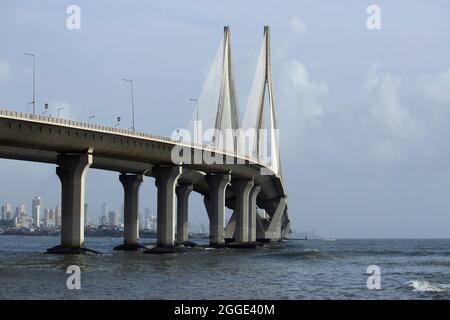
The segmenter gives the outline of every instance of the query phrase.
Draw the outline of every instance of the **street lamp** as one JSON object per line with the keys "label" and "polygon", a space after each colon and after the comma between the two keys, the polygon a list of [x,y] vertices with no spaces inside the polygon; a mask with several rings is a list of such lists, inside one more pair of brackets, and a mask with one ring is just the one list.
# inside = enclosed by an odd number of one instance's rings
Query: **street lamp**
{"label": "street lamp", "polygon": [[58,117],[59,119],[60,115],[60,111],[64,110],[64,107],[59,108],[57,109]]}
{"label": "street lamp", "polygon": [[132,79],[128,79],[124,78],[123,80],[129,82],[130,82],[131,86],[131,95],[132,113],[132,130],[135,131],[135,119],[134,102],[134,90],[133,81]]}
{"label": "street lamp", "polygon": [[91,119],[95,118],[95,115],[91,115],[90,117],[89,115],[88,123],[90,124],[91,123]]}
{"label": "street lamp", "polygon": [[117,120],[117,122],[115,126],[117,128],[119,126],[121,119],[121,118],[119,115],[116,120]]}
{"label": "street lamp", "polygon": [[32,100],[33,108],[33,114],[35,114],[36,110],[35,106],[36,104],[36,89],[35,72],[35,55],[32,53],[25,53],[25,55],[30,56],[33,58],[33,102]]}
{"label": "street lamp", "polygon": [[48,103],[45,103],[44,106],[44,112],[43,110],[42,115],[46,114],[46,113],[48,110]]}
{"label": "street lamp", "polygon": [[198,123],[199,119],[199,112],[198,99],[196,98],[190,98],[190,101],[196,102],[196,120]]}
{"label": "street lamp", "polygon": [[[196,142],[200,144],[200,135],[198,125],[199,127],[199,122],[198,124],[199,118],[199,114],[198,99],[196,98],[190,98],[190,101],[192,101],[196,103],[196,121],[194,124],[194,137],[197,137]],[[197,125],[197,129],[196,127]]]}

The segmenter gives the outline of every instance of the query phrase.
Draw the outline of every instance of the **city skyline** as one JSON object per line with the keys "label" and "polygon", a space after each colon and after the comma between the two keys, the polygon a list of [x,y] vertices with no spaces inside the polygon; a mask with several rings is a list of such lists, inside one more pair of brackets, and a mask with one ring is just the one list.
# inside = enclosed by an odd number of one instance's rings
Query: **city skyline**
{"label": "city skyline", "polygon": [[[33,228],[40,229],[57,229],[61,227],[61,209],[60,204],[50,207],[46,207],[42,205],[42,197],[36,196],[31,199],[31,212],[27,210],[27,206],[25,202],[19,202],[19,206],[14,206],[14,203],[0,199],[1,206],[0,217],[0,229],[13,227],[17,229],[24,228],[29,229]],[[85,226],[91,225],[94,226],[106,226],[123,227],[124,221],[123,203],[120,205],[120,209],[112,208],[109,206],[108,202],[102,201],[97,215],[89,215],[89,204],[85,202]],[[138,220],[141,231],[147,229],[153,232],[157,230],[156,217],[156,212],[152,212],[149,208],[145,208],[143,212],[139,210],[139,218]],[[208,226],[203,223],[197,223],[190,221],[188,224],[189,228],[189,232],[196,233],[208,233]],[[36,225],[36,217],[39,217],[40,223]],[[231,218],[228,215],[227,219]]]}
{"label": "city skyline", "polygon": [[[136,307],[171,318],[288,318],[313,300],[367,302],[373,300],[450,300],[450,275],[450,125],[450,1],[388,0],[332,0],[324,2],[305,0],[214,0],[140,0],[14,1],[0,0],[0,297],[11,310],[11,300],[32,300],[114,301],[111,309],[101,305],[96,310],[117,312],[119,300],[140,300]],[[36,315],[37,303],[28,309]],[[322,312],[315,302],[311,310]]]}
{"label": "city skyline", "polygon": [[[447,169],[450,158],[447,146],[449,112],[449,34],[441,31],[450,29],[446,14],[450,9],[446,1],[436,1],[432,6],[416,2],[407,5],[410,14],[405,14],[403,6],[380,0],[384,20],[382,30],[372,31],[366,27],[368,2],[329,3],[326,11],[312,3],[285,2],[273,10],[264,5],[260,10],[266,14],[246,16],[257,2],[239,5],[234,1],[227,7],[214,3],[195,6],[181,2],[147,4],[139,0],[126,7],[115,1],[101,7],[82,0],[79,5],[86,17],[79,31],[66,30],[66,4],[40,4],[29,2],[27,8],[6,2],[0,14],[2,26],[0,35],[6,45],[0,55],[0,106],[17,111],[26,111],[32,96],[32,62],[23,52],[35,52],[37,65],[37,113],[44,113],[44,102],[49,104],[49,113],[55,115],[61,107],[60,117],[115,126],[120,115],[120,128],[131,128],[130,87],[122,78],[133,78],[137,130],[169,136],[176,127],[185,127],[195,111],[190,98],[198,97],[218,44],[223,25],[231,25],[234,59],[241,112],[246,103],[260,43],[261,25],[271,25],[274,51],[272,63],[280,134],[281,156],[289,198],[290,215],[295,230],[315,230],[320,234],[332,237],[371,237],[380,238],[449,237],[448,225],[450,174]],[[58,202],[60,184],[51,165],[13,162],[2,159],[0,173],[9,184],[0,190],[8,198],[31,197],[40,190],[46,199]],[[124,194],[116,174],[91,169],[87,178],[86,201],[96,208],[100,199],[110,199],[112,205],[119,206]],[[156,210],[156,191],[153,178],[144,180],[141,192],[142,206]],[[207,223],[207,215],[201,198],[193,193],[190,220]],[[423,22],[419,28],[410,16],[419,15]],[[104,48],[115,48],[105,55]]]}

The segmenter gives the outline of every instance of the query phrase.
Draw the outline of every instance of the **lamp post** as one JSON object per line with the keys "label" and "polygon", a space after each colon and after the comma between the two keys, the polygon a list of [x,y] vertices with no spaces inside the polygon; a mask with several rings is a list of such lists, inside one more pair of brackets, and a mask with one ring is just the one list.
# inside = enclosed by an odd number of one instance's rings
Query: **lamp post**
{"label": "lamp post", "polygon": [[91,123],[91,119],[95,118],[95,115],[91,115],[90,117],[89,115],[88,123],[90,124]]}
{"label": "lamp post", "polygon": [[42,115],[45,115],[47,112],[49,107],[47,102],[46,104],[45,102],[44,107],[44,112],[43,110]]}
{"label": "lamp post", "polygon": [[[199,119],[199,115],[198,100],[197,98],[190,98],[190,101],[192,101],[196,103],[196,120],[194,124],[194,138],[196,143],[200,144],[200,135],[198,125],[199,127],[199,122],[198,124]],[[196,136],[196,140],[195,138]]]}
{"label": "lamp post", "polygon": [[134,102],[134,90],[133,81],[132,79],[128,79],[124,78],[123,80],[129,82],[131,85],[131,97],[132,115],[132,130],[135,131],[135,119]]}
{"label": "lamp post", "polygon": [[59,108],[57,109],[58,117],[59,119],[60,115],[60,111],[64,110],[64,107]]}
{"label": "lamp post", "polygon": [[196,120],[198,123],[199,119],[199,111],[198,102],[198,98],[190,98],[190,101],[192,101],[196,103]]}
{"label": "lamp post", "polygon": [[36,110],[35,106],[36,104],[36,89],[35,72],[35,55],[32,53],[25,53],[25,55],[30,56],[33,58],[33,98],[32,102],[33,106],[33,114],[35,114]]}

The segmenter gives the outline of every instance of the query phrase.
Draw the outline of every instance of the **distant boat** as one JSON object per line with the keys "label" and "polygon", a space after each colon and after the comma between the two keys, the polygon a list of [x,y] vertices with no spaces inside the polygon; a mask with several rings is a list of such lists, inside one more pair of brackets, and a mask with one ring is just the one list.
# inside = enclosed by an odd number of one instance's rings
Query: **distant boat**
{"label": "distant boat", "polygon": [[338,239],[334,238],[325,238],[322,240],[327,241],[335,241]]}

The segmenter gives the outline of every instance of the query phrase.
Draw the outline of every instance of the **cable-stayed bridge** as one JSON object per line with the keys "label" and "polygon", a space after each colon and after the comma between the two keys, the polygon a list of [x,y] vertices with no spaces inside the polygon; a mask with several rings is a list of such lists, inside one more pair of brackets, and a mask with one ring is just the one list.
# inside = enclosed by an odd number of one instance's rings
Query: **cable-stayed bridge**
{"label": "cable-stayed bridge", "polygon": [[[84,209],[85,177],[89,168],[118,172],[124,191],[124,244],[116,249],[136,249],[140,247],[138,224],[139,189],[144,177],[154,177],[157,189],[157,248],[171,248],[176,245],[188,244],[188,208],[189,194],[193,191],[200,193],[203,197],[210,224],[210,246],[222,246],[226,243],[237,246],[251,246],[257,242],[278,240],[289,237],[290,223],[287,208],[287,197],[282,175],[271,72],[269,27],[264,27],[264,36],[251,91],[244,116],[241,121],[235,86],[231,53],[230,29],[225,26],[223,37],[198,102],[198,106],[188,130],[189,138],[176,133],[171,138],[106,126],[0,109],[0,157],[19,160],[56,164],[56,172],[61,181],[61,206],[62,212],[61,243],[48,251],[59,253],[83,252],[84,248]],[[234,210],[230,220],[225,222],[225,207]]]}

